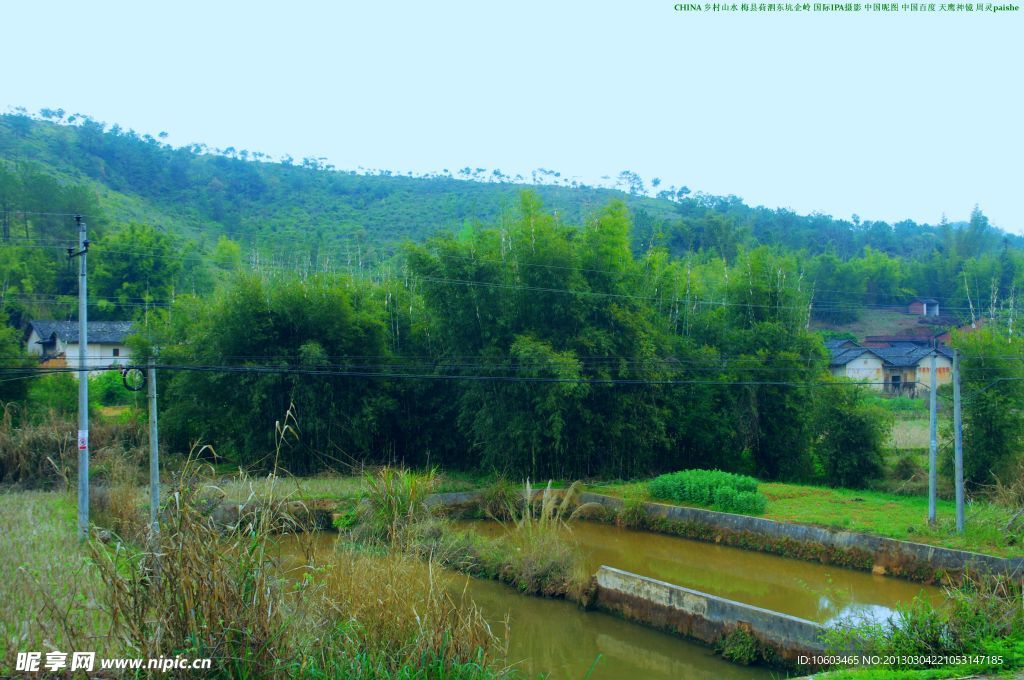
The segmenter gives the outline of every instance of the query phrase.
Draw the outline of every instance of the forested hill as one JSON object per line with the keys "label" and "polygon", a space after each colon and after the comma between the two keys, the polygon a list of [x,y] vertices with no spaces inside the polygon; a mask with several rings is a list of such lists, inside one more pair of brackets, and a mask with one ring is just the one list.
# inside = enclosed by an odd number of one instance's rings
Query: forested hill
{"label": "forested hill", "polygon": [[[248,246],[293,248],[292,238],[333,251],[332,245],[356,243],[373,248],[407,239],[418,240],[444,229],[458,231],[468,223],[492,223],[517,204],[522,182],[488,171],[489,182],[459,179],[459,172],[417,178],[391,172],[368,174],[337,170],[316,158],[270,162],[261,154],[238,149],[210,150],[200,144],[176,149],[153,138],[79,117],[70,125],[22,116],[0,115],[0,158],[8,171],[45,174],[70,183],[88,183],[98,192],[104,219],[116,222],[134,221],[161,225],[191,237],[225,235]],[[632,207],[660,220],[672,219],[676,206],[669,201],[624,193],[613,189],[548,185],[534,186],[546,205],[570,223],[579,223],[614,197],[624,197]],[[27,187],[21,197],[3,197],[17,209],[44,212],[52,209],[44,192]],[[484,172],[467,169],[463,176],[480,178]],[[553,182],[561,179],[545,170],[544,177]]]}
{"label": "forested hill", "polygon": [[[55,198],[46,181],[54,178],[65,184],[85,184],[97,193],[100,221],[149,223],[210,244],[223,234],[249,248],[294,253],[295,239],[301,239],[303,256],[336,258],[358,248],[361,256],[407,238],[417,241],[444,229],[458,231],[468,223],[494,223],[515,204],[526,178],[509,176],[495,170],[465,168],[430,176],[414,177],[387,172],[364,174],[337,170],[315,158],[274,162],[261,153],[235,149],[211,150],[199,144],[176,149],[156,138],[59,111],[45,110],[39,115],[0,115],[0,172],[0,210],[54,212]],[[728,258],[745,245],[767,244],[814,253],[830,252],[844,259],[861,254],[865,247],[900,257],[921,258],[949,243],[951,232],[962,232],[957,245],[963,256],[998,249],[1002,235],[995,228],[971,235],[962,225],[920,225],[908,220],[897,223],[836,219],[823,215],[800,216],[790,211],[748,207],[739,198],[690,194],[687,188],[665,187],[624,170],[617,178],[624,191],[572,184],[555,171],[541,169],[533,173],[533,187],[547,208],[567,223],[580,224],[612,198],[624,198],[634,217],[633,244],[638,253],[654,243],[666,246],[674,255],[711,249]],[[64,205],[62,211],[84,211],[97,206]]]}
{"label": "forested hill", "polygon": [[231,148],[211,150],[199,144],[177,149],[156,138],[59,111],[44,110],[38,115],[0,115],[0,277],[3,281],[3,308],[16,326],[33,317],[74,315],[75,278],[65,259],[65,248],[74,238],[73,213],[84,213],[97,254],[91,291],[100,317],[122,318],[186,292],[207,293],[232,270],[251,266],[278,271],[341,271],[378,275],[403,241],[421,242],[441,232],[456,232],[463,242],[482,227],[506,225],[519,216],[521,191],[530,187],[545,212],[570,231],[585,225],[610,202],[622,198],[630,217],[629,244],[636,257],[658,250],[692,263],[716,261],[731,266],[745,253],[765,245],[784,255],[792,276],[805,282],[817,321],[837,324],[856,320],[862,308],[902,307],[914,296],[936,297],[951,316],[966,319],[984,300],[989,311],[1015,300],[1024,282],[1023,239],[997,229],[976,205],[968,222],[925,225],[907,221],[892,224],[851,216],[850,220],[745,205],[739,198],[693,194],[685,187],[666,187],[625,170],[616,179],[622,190],[577,185],[553,170],[539,169],[527,179],[477,167],[417,177],[382,171],[360,173],[336,170],[319,159],[272,161],[264,154]]}

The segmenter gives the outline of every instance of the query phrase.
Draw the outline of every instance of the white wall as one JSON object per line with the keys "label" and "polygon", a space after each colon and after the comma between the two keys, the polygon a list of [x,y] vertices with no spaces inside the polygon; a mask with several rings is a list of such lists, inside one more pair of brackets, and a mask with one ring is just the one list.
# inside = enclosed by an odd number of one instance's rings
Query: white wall
{"label": "white wall", "polygon": [[[130,350],[123,344],[100,344],[88,343],[86,364],[89,369],[107,368],[111,365],[126,365],[130,357]],[[66,365],[71,368],[79,367],[78,359],[79,345],[75,343],[68,343],[65,348],[65,355]],[[115,348],[119,350],[119,357],[112,356]]]}
{"label": "white wall", "polygon": [[[942,355],[936,356],[936,365],[937,383],[939,386],[952,383],[952,360]],[[931,358],[928,355],[918,362],[916,369],[916,379],[919,384],[918,388],[929,389],[931,382],[931,374],[930,370]]]}
{"label": "white wall", "polygon": [[875,383],[869,386],[879,391],[883,389],[883,363],[881,359],[873,355],[865,354],[846,364],[845,369],[840,375],[844,375],[846,377],[859,382],[866,382]]}

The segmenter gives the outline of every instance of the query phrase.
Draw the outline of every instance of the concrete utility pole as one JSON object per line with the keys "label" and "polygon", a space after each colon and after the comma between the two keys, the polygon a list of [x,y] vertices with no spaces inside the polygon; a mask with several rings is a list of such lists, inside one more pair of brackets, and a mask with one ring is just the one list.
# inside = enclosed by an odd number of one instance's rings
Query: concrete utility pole
{"label": "concrete utility pole", "polygon": [[956,529],[959,534],[964,532],[964,489],[963,466],[961,393],[960,385],[959,354],[958,350],[954,350],[953,365],[954,418],[954,431],[955,435],[954,446],[955,488],[956,510]]}
{"label": "concrete utility pole", "polygon": [[150,356],[148,370],[149,430],[150,456],[150,524],[153,531],[158,531],[159,489],[158,442],[157,397],[155,359]]}
{"label": "concrete utility pole", "polygon": [[930,392],[929,396],[930,416],[929,478],[928,503],[928,524],[934,524],[936,520],[937,468],[937,386],[936,354],[933,350],[930,360]]}
{"label": "concrete utility pole", "polygon": [[88,371],[87,358],[88,344],[87,321],[87,306],[86,255],[89,243],[86,237],[86,224],[80,215],[76,215],[75,219],[79,234],[78,253],[69,248],[69,258],[79,257],[79,362],[78,370],[79,384],[78,475],[78,525],[77,532],[78,538],[81,542],[87,537],[89,524],[89,425],[88,402]]}

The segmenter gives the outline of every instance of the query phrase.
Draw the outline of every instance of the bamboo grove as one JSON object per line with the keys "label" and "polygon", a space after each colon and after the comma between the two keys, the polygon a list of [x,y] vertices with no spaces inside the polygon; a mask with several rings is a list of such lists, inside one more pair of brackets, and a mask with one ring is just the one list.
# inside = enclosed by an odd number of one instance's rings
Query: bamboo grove
{"label": "bamboo grove", "polygon": [[246,466],[269,465],[269,423],[294,404],[302,435],[280,462],[295,474],[379,462],[442,466],[531,477],[625,477],[701,466],[753,473],[765,478],[854,482],[877,472],[886,416],[867,402],[864,388],[831,380],[820,335],[809,330],[810,297],[794,258],[763,247],[740,253],[731,264],[711,255],[674,259],[658,248],[636,257],[630,247],[631,218],[624,204],[612,201],[581,227],[562,223],[526,192],[518,208],[495,225],[406,245],[391,274],[369,277],[346,274],[295,275],[256,271],[237,274],[211,296],[185,296],[152,318],[137,351],[160,347],[163,437],[179,451],[199,440],[213,444],[220,455]]}

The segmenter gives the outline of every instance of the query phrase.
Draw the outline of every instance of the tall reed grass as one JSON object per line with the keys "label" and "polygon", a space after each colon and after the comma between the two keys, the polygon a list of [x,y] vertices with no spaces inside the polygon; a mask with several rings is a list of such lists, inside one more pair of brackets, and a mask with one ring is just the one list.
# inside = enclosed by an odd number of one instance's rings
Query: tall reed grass
{"label": "tall reed grass", "polygon": [[340,550],[332,559],[334,567],[317,577],[317,596],[323,607],[319,617],[310,617],[306,621],[321,623],[306,639],[319,641],[304,656],[307,669],[325,673],[332,677],[389,677],[401,675],[403,669],[420,669],[424,677],[482,678],[508,674],[501,666],[506,652],[507,627],[494,631],[465,592],[453,595],[453,575],[445,572],[432,562],[424,562],[402,553],[377,554]]}
{"label": "tall reed grass", "polygon": [[437,477],[434,469],[422,474],[407,469],[385,466],[374,473],[365,475],[363,501],[361,508],[364,528],[368,529],[371,536],[395,544],[405,543],[410,527],[430,515],[425,502],[436,486]]}

